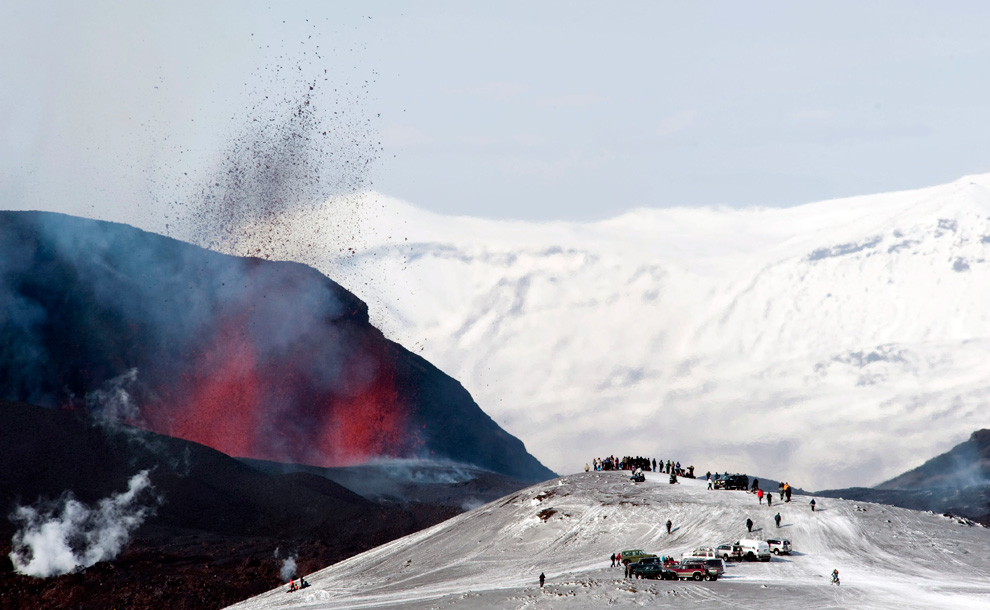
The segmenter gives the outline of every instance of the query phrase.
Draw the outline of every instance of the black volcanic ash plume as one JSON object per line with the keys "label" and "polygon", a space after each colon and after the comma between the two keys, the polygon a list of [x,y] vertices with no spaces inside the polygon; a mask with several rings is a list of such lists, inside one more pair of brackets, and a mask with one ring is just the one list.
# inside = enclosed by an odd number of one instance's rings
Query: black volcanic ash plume
{"label": "black volcanic ash plume", "polygon": [[0,212],[0,302],[8,316],[0,322],[0,397],[53,407],[87,409],[152,431],[201,443],[230,455],[325,466],[360,463],[377,456],[442,458],[468,463],[528,481],[553,476],[476,406],[462,386],[385,337],[369,324],[366,305],[325,276],[301,264],[228,256],[121,225],[37,212]]}
{"label": "black volcanic ash plume", "polygon": [[350,195],[367,191],[372,183],[370,174],[382,151],[374,123],[366,107],[374,75],[364,78],[352,72],[347,76],[343,58],[324,55],[318,46],[307,51],[304,43],[300,49],[281,55],[256,73],[257,87],[249,94],[255,101],[249,109],[232,117],[234,134],[218,155],[217,162],[197,184],[163,190],[167,192],[187,191],[171,204],[171,216],[178,220],[178,234],[188,241],[225,253],[271,259],[280,257],[283,242],[297,239],[286,226],[287,216],[305,212],[310,219],[317,218],[311,211],[333,204],[333,219],[314,231],[324,239],[321,243],[293,244],[296,253],[332,247],[343,253],[353,246],[359,227],[357,219],[361,199]]}

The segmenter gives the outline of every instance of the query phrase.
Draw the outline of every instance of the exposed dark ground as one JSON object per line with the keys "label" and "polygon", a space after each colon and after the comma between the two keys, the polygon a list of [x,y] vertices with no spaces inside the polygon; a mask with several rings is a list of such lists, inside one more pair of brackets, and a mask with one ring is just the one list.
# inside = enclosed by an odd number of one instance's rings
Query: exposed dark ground
{"label": "exposed dark ground", "polygon": [[[148,518],[118,557],[66,575],[41,579],[15,574],[9,556],[16,525],[6,518],[0,520],[0,608],[136,608],[209,609],[222,607],[280,585],[282,560],[291,553],[297,555],[298,574],[306,574],[396,538],[418,531],[462,512],[461,507],[409,502],[374,503],[323,477],[309,473],[268,474],[202,445],[119,425],[107,426],[81,413],[52,410],[21,403],[0,401],[0,508],[7,517],[18,504],[35,506],[39,499],[57,500],[67,490],[87,506],[126,489],[128,480],[141,469],[150,469],[150,480],[161,500],[154,516]],[[491,483],[481,480],[476,489],[468,482],[457,483],[463,493],[482,497]]]}

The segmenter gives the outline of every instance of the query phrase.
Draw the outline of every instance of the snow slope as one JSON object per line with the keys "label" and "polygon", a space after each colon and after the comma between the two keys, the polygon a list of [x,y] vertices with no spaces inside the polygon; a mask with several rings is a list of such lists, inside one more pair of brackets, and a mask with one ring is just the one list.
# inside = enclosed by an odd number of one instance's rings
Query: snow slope
{"label": "snow slope", "polygon": [[[622,471],[567,476],[536,485],[427,529],[364,553],[307,576],[312,587],[291,594],[283,587],[233,606],[245,610],[284,608],[520,608],[533,609],[562,607],[576,609],[664,604],[672,607],[759,608],[786,604],[790,607],[882,609],[985,608],[990,604],[990,531],[980,526],[968,526],[941,516],[880,505],[818,498],[818,512],[811,513],[806,496],[795,495],[791,504],[759,505],[755,496],[741,491],[708,491],[703,480],[682,479],[679,485],[669,485],[663,475],[648,473],[646,483],[633,485]],[[638,547],[659,554],[677,556],[700,545],[713,545],[746,537],[745,519],[754,519],[754,538],[786,537],[792,541],[795,553],[764,563],[730,564],[724,577],[715,582],[678,582],[623,579],[622,570],[609,568],[610,553]],[[827,575],[839,568],[842,585],[832,586]],[[547,576],[546,588],[539,590],[536,578],[542,570]],[[775,528],[771,517],[779,510],[783,527]],[[675,526],[670,536],[662,525],[669,517]]]}
{"label": "snow slope", "polygon": [[[873,484],[891,478],[966,439],[973,430],[990,426],[990,307],[990,174],[926,189],[822,202],[783,209],[643,209],[597,223],[525,223],[438,216],[381,195],[368,194],[357,218],[334,218],[351,207],[329,203],[321,210],[283,219],[284,239],[276,255],[314,265],[368,301],[375,325],[461,382],[487,413],[556,472],[575,472],[593,457],[624,453],[736,468],[755,475],[771,471],[794,485],[811,489]],[[317,231],[338,222],[353,223],[361,245],[352,254]]]}

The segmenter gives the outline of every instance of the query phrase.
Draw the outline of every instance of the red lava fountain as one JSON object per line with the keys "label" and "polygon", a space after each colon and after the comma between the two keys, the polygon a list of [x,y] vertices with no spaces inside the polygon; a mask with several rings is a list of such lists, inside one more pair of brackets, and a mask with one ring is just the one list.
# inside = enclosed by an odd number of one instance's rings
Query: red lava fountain
{"label": "red lava fountain", "polygon": [[399,456],[409,444],[405,410],[396,387],[392,363],[385,351],[352,346],[334,389],[315,392],[299,364],[320,356],[303,349],[263,363],[245,315],[232,317],[220,325],[207,348],[200,351],[177,386],[158,393],[168,397],[169,404],[144,414],[151,430],[210,446],[228,455],[323,466],[338,466],[362,463],[377,456]]}
{"label": "red lava fountain", "polygon": [[206,445],[232,456],[254,456],[255,440],[262,414],[262,382],[259,378],[256,351],[253,344],[241,330],[241,320],[222,325],[212,348],[201,353],[186,377],[184,387],[189,389],[188,394],[180,398],[181,404],[176,406],[177,414],[169,434]]}

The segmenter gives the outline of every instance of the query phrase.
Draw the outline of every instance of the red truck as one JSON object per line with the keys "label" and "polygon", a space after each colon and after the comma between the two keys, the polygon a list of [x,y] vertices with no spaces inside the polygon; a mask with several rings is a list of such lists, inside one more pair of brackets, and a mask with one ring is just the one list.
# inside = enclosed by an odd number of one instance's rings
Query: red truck
{"label": "red truck", "polygon": [[703,562],[685,562],[669,565],[666,567],[677,575],[679,579],[692,579],[696,581],[706,580],[713,581],[717,580],[719,576],[717,568],[709,567]]}

